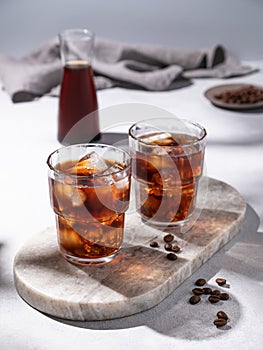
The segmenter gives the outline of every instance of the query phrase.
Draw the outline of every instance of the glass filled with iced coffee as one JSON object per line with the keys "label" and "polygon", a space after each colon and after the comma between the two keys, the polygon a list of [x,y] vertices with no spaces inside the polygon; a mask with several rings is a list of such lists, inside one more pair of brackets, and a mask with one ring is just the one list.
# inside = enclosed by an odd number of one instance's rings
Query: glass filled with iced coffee
{"label": "glass filled with iced coffee", "polygon": [[132,172],[136,204],[136,208],[144,222],[155,225],[168,227],[183,225],[189,221],[195,209],[199,183],[202,173],[205,147],[206,131],[201,125],[189,121],[176,118],[157,118],[139,122],[130,127],[129,134],[129,142],[130,152],[132,159]]}
{"label": "glass filled with iced coffee", "polygon": [[58,149],[49,156],[47,162],[49,169],[49,185],[51,205],[55,213],[58,242],[61,253],[68,261],[78,264],[97,264],[111,261],[119,252],[123,242],[125,213],[129,207],[131,160],[129,154],[115,147],[101,144],[77,144]]}

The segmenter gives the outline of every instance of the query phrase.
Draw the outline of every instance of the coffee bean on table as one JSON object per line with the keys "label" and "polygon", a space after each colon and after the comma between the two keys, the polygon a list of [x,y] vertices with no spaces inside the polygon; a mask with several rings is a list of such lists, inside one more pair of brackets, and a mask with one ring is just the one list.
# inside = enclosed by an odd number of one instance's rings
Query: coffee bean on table
{"label": "coffee bean on table", "polygon": [[151,241],[150,244],[150,246],[154,248],[159,247],[159,246],[158,242],[154,241]]}
{"label": "coffee bean on table", "polygon": [[227,320],[223,318],[219,318],[215,320],[214,321],[214,325],[218,327],[222,327],[226,325],[227,324]]}
{"label": "coffee bean on table", "polygon": [[223,311],[218,311],[217,313],[217,317],[220,318],[228,320],[228,315]]}
{"label": "coffee bean on table", "polygon": [[212,293],[212,289],[208,287],[204,287],[206,288],[203,288],[204,292],[204,294],[208,295]]}
{"label": "coffee bean on table", "polygon": [[208,298],[208,299],[210,302],[211,303],[216,303],[220,301],[220,298],[216,295],[210,295]]}
{"label": "coffee bean on table", "polygon": [[167,257],[168,260],[173,260],[173,261],[177,260],[177,256],[173,253],[168,253],[166,257]]}
{"label": "coffee bean on table", "polygon": [[221,278],[217,278],[216,281],[217,284],[221,286],[225,285],[226,283],[226,279]]}
{"label": "coffee bean on table", "polygon": [[220,293],[219,296],[220,299],[223,300],[228,300],[229,298],[229,294],[227,293]]}
{"label": "coffee bean on table", "polygon": [[172,234],[168,234],[166,235],[165,235],[163,239],[164,239],[165,242],[172,242],[174,240],[174,236]]}
{"label": "coffee bean on table", "polygon": [[189,303],[193,305],[199,303],[201,300],[200,296],[196,295],[195,295],[191,297],[190,296]]}
{"label": "coffee bean on table", "polygon": [[198,279],[195,283],[195,285],[200,286],[202,286],[206,284],[206,280],[202,278]]}
{"label": "coffee bean on table", "polygon": [[169,242],[164,244],[164,249],[168,251],[172,251],[172,244]]}
{"label": "coffee bean on table", "polygon": [[204,289],[200,288],[195,288],[192,290],[193,294],[197,295],[201,295],[204,294]]}

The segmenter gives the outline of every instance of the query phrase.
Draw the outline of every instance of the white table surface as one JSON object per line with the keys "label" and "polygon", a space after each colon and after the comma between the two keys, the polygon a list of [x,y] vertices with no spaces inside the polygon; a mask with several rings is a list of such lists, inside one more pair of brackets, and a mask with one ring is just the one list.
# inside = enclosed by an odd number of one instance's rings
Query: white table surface
{"label": "white table surface", "polygon": [[[263,81],[263,62],[252,62],[262,70],[253,75],[225,80],[213,79],[203,79],[195,80],[193,85],[184,89],[167,92],[150,92],[120,89],[116,88],[98,92],[100,109],[126,103],[140,103],[143,111],[142,115],[134,114],[134,105],[125,106],[127,113],[123,113],[123,107],[112,107],[101,112],[101,129],[120,124],[122,129],[128,123],[150,116],[157,106],[177,116],[201,123],[206,127],[208,134],[206,154],[207,174],[232,185],[243,195],[248,204],[246,219],[243,228],[236,238],[228,244],[161,303],[152,309],[139,314],[121,319],[99,322],[72,322],[59,320],[46,316],[27,305],[17,294],[13,281],[13,260],[17,251],[28,238],[54,224],[54,217],[49,203],[46,159],[49,153],[60,146],[56,139],[57,121],[57,98],[45,97],[33,102],[13,104],[6,92],[0,91],[1,149],[1,217],[0,240],[0,350],[59,349],[168,349],[256,349],[261,349],[263,338],[263,317],[262,313],[263,289],[263,111],[243,112],[230,111],[216,108],[203,96],[203,92],[210,87],[219,84],[245,82],[261,85]],[[197,336],[202,326],[202,308],[194,309],[187,314],[185,306],[194,282],[199,277],[205,277],[213,286],[216,276],[223,276],[229,281],[231,298],[229,309],[232,313],[232,324],[230,319],[230,330],[216,331],[216,336],[210,336],[215,330],[211,322],[211,334]],[[107,110],[112,113],[107,119]]]}

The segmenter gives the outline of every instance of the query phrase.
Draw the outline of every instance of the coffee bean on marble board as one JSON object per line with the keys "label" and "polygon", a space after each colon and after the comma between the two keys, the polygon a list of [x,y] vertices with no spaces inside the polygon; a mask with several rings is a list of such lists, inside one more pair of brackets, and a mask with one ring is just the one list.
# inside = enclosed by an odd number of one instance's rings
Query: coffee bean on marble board
{"label": "coffee bean on marble board", "polygon": [[163,239],[164,239],[164,241],[168,243],[168,242],[172,242],[174,240],[174,236],[172,234],[168,234],[166,235],[165,235]]}
{"label": "coffee bean on marble board", "polygon": [[220,318],[228,320],[228,316],[225,312],[221,310],[222,311],[218,311],[217,313],[217,317]]}
{"label": "coffee bean on marble board", "polygon": [[173,260],[173,261],[177,260],[177,256],[173,253],[168,253],[166,257],[167,257],[168,260]]}
{"label": "coffee bean on marble board", "polygon": [[208,299],[210,303],[216,303],[220,301],[220,300],[219,296],[215,295],[210,295],[208,298]]}
{"label": "coffee bean on marble board", "polygon": [[206,288],[203,288],[204,292],[204,294],[208,295],[212,293],[212,289],[208,287],[204,287]]}
{"label": "coffee bean on marble board", "polygon": [[172,244],[169,242],[164,244],[164,249],[168,251],[172,251]]}
{"label": "coffee bean on marble board", "polygon": [[214,320],[214,325],[218,327],[222,327],[226,325],[227,324],[227,320],[223,318],[219,318]]}
{"label": "coffee bean on marble board", "polygon": [[195,283],[195,285],[200,286],[202,286],[206,284],[206,280],[202,278],[198,279]]}
{"label": "coffee bean on marble board", "polygon": [[204,289],[200,288],[195,288],[192,290],[193,294],[197,295],[201,295],[204,294]]}
{"label": "coffee bean on marble board", "polygon": [[177,245],[173,245],[172,247],[172,251],[176,253],[180,252],[181,248]]}
{"label": "coffee bean on marble board", "polygon": [[211,295],[216,295],[218,296],[222,293],[218,290],[212,290]]}
{"label": "coffee bean on marble board", "polygon": [[200,296],[196,295],[195,295],[191,297],[190,296],[189,303],[193,305],[194,305],[200,302],[201,300]]}
{"label": "coffee bean on marble board", "polygon": [[221,286],[222,286],[226,284],[226,279],[222,278],[217,278],[216,281],[217,284]]}
{"label": "coffee bean on marble board", "polygon": [[219,296],[220,299],[225,301],[226,300],[230,299],[229,298],[229,294],[227,293],[220,293]]}
{"label": "coffee bean on marble board", "polygon": [[151,247],[155,248],[159,247],[159,246],[158,242],[154,241],[151,241],[150,244]]}

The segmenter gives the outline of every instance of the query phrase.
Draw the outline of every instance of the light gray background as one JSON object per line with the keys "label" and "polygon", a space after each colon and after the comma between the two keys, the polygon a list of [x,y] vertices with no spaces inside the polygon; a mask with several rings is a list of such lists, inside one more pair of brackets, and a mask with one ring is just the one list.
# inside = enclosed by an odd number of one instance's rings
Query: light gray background
{"label": "light gray background", "polygon": [[207,47],[218,43],[222,44],[237,57],[245,60],[250,59],[255,60],[263,58],[263,0],[138,0],[13,0],[0,0],[0,51],[14,55],[22,55],[65,28],[82,27],[87,27],[92,30],[98,35],[121,41],[160,44],[192,49],[202,47]]}

